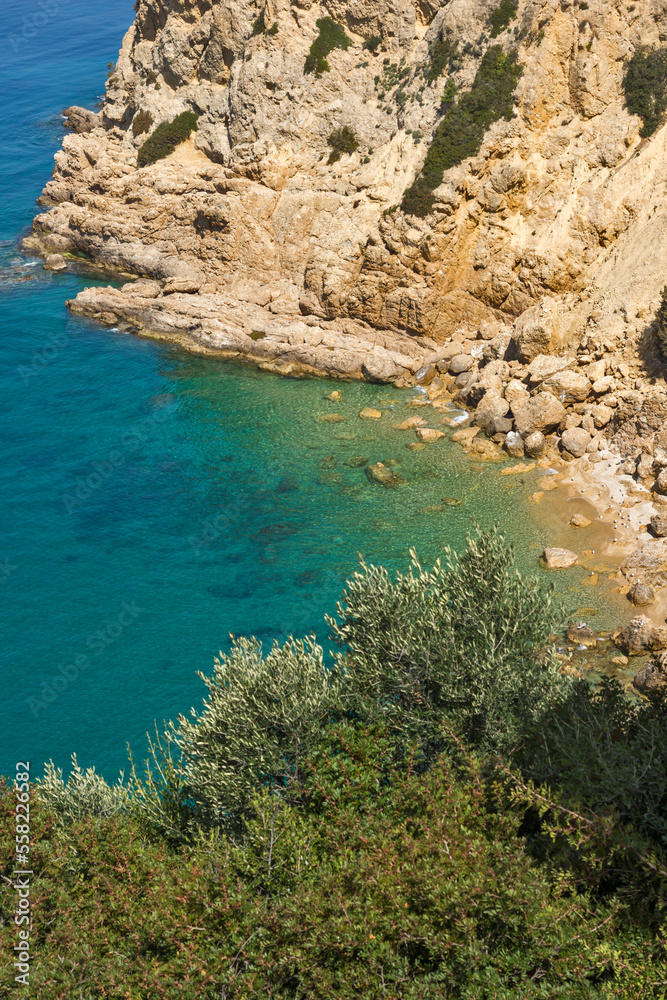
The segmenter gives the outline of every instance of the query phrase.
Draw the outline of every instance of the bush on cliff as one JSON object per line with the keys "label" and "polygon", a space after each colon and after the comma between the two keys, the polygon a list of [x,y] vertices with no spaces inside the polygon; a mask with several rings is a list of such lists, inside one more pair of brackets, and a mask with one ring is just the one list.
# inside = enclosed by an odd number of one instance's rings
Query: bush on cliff
{"label": "bush on cliff", "polygon": [[[558,612],[536,582],[517,574],[503,537],[493,531],[470,538],[465,552],[425,571],[418,563],[392,580],[384,568],[364,565],[347,585],[330,626],[341,649],[330,667],[314,642],[277,644],[265,658],[256,640],[240,640],[217,662],[202,713],[179,718],[154,748],[153,773],[112,787],[76,764],[68,782],[53,767],[32,797],[31,890],[38,915],[32,942],[31,987],[41,996],[85,996],[195,998],[267,996],[280,1000],[401,996],[413,1000],[500,998],[518,1000],[658,997],[667,977],[664,919],[667,900],[666,826],[667,698],[631,703],[613,682],[594,689],[561,676],[549,651]],[[13,946],[14,790],[2,786],[0,804],[4,888],[0,890],[0,939],[10,954]],[[7,963],[0,984],[9,988],[14,972]]]}
{"label": "bush on cliff", "polygon": [[514,51],[508,54],[497,44],[486,51],[479,66],[471,90],[461,95],[457,102],[452,104],[435,131],[425,162],[414,182],[404,193],[401,206],[406,213],[420,217],[428,216],[434,201],[432,192],[442,181],[445,171],[478,153],[486,132],[494,122],[502,118],[509,120],[513,117],[513,95],[523,70]]}
{"label": "bush on cliff", "polygon": [[328,164],[330,165],[339,160],[343,154],[351,154],[358,149],[358,143],[354,132],[349,126],[345,126],[330,134],[327,141],[332,150],[328,158]]}
{"label": "bush on cliff", "polygon": [[192,112],[183,112],[170,122],[161,123],[138,150],[138,166],[143,167],[156,162],[172,153],[179,145],[188,139],[191,133],[197,129],[198,114]]}
{"label": "bush on cliff", "polygon": [[667,49],[650,50],[638,48],[629,61],[623,79],[623,85],[628,112],[641,116],[643,123],[639,134],[646,138],[653,134],[662,123],[667,109]]}
{"label": "bush on cliff", "polygon": [[[599,892],[553,861],[537,863],[526,839],[525,804],[464,750],[442,753],[427,774],[419,773],[413,753],[396,762],[391,735],[383,725],[332,725],[304,761],[303,772],[286,799],[263,791],[254,798],[242,843],[202,836],[177,849],[148,836],[132,815],[77,821],[63,829],[54,813],[32,795],[31,891],[37,915],[31,937],[31,994],[42,997],[75,996],[164,1000],[267,997],[276,1000],[316,1000],[399,997],[415,1000],[502,998],[506,1000],[627,1000],[658,996],[667,968],[659,918],[636,919],[618,896]],[[16,794],[5,785],[0,786],[0,838],[5,886],[0,891],[0,940],[9,955],[15,942],[12,826]],[[0,983],[7,991],[14,985],[12,964],[4,962]]]}
{"label": "bush on cliff", "polygon": [[667,285],[662,290],[660,303],[656,313],[655,320],[658,340],[663,357],[667,357]]}
{"label": "bush on cliff", "polygon": [[346,34],[342,26],[329,17],[317,19],[316,24],[319,30],[319,34],[310,47],[309,53],[305,60],[304,70],[305,74],[314,73],[318,77],[330,69],[326,56],[336,48],[346,50],[352,45],[352,41]]}

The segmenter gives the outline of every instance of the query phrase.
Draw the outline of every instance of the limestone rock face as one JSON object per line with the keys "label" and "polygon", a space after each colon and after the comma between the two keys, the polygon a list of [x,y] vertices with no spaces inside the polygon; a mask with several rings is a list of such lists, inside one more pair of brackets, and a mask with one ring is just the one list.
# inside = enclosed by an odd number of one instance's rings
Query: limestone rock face
{"label": "limestone rock face", "polygon": [[[137,0],[135,21],[125,36],[100,114],[67,109],[75,133],[65,136],[27,246],[45,252],[83,251],[105,266],[152,279],[187,283],[196,321],[188,326],[181,308],[176,328],[166,321],[163,296],[143,297],[142,330],[183,339],[204,349],[215,330],[198,322],[214,294],[266,313],[266,319],[336,323],[335,332],[344,337],[347,321],[369,346],[361,365],[339,356],[340,369],[377,382],[398,381],[446,358],[443,348],[457,332],[483,336],[485,360],[530,362],[542,355],[570,353],[589,342],[596,351],[642,337],[664,286],[665,176],[667,129],[641,141],[639,119],[627,112],[621,86],[627,60],[638,47],[663,44],[666,2],[581,7],[519,0],[510,29],[490,40],[487,0],[333,0],[326,6],[307,0],[265,6],[265,0]],[[420,170],[439,123],[445,75],[431,77],[432,51],[441,37],[451,37],[460,55],[450,72],[461,93],[469,89],[490,44],[515,52],[523,68],[514,96],[515,116],[495,122],[485,135],[479,153],[446,171],[425,219],[406,214],[400,207],[402,195]],[[136,154],[152,129],[187,110],[199,114],[197,131],[165,159],[139,169]],[[321,18],[330,16],[344,28],[352,44],[327,55],[329,70],[318,76],[303,70]],[[594,370],[552,391],[582,402],[586,379],[605,402],[616,373]],[[76,307],[109,318],[108,291],[86,291]],[[332,136],[344,129],[353,130],[357,149],[332,159]],[[310,346],[301,350],[312,370],[325,371],[326,346]],[[220,335],[245,353],[226,317]],[[632,415],[622,412],[613,431],[623,435]],[[382,38],[376,55],[362,46],[373,35]],[[288,359],[271,363],[299,365],[292,339]],[[121,313],[136,310],[135,302],[120,300]],[[262,12],[270,34],[255,27]],[[173,287],[172,299],[187,290]]]}
{"label": "limestone rock face", "polygon": [[637,580],[659,588],[667,585],[667,538],[661,537],[646,542],[625,559],[621,566],[621,571],[629,581]]}

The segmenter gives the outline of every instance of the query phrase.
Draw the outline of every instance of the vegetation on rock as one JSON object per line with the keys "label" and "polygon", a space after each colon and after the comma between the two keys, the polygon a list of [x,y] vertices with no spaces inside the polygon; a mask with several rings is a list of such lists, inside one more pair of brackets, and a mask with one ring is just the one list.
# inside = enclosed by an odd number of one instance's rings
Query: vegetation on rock
{"label": "vegetation on rock", "polygon": [[370,51],[373,55],[377,54],[378,49],[382,43],[382,36],[371,36],[364,41],[362,47],[365,50]]}
{"label": "vegetation on rock", "polygon": [[304,73],[314,73],[318,77],[330,69],[326,56],[337,47],[346,50],[352,45],[352,41],[346,34],[342,26],[329,17],[317,19],[316,24],[319,30],[319,34],[312,44],[305,62]]}
{"label": "vegetation on rock", "polygon": [[511,119],[513,114],[513,94],[522,71],[515,52],[505,53],[499,45],[494,45],[485,52],[470,90],[462,95],[449,109],[435,132],[421,171],[412,184],[404,193],[401,206],[405,212],[420,217],[428,216],[434,201],[433,192],[442,181],[445,171],[478,153],[485,134],[489,127],[500,118]]}
{"label": "vegetation on rock", "polygon": [[662,123],[667,109],[667,49],[652,50],[638,49],[629,61],[623,79],[623,85],[628,111],[642,118],[643,124],[640,130],[640,135],[646,138],[653,134]]}
{"label": "vegetation on rock", "polygon": [[132,131],[135,136],[141,135],[147,133],[153,125],[153,118],[151,112],[144,110],[140,110],[135,116],[132,123]]}
{"label": "vegetation on rock", "polygon": [[449,36],[441,37],[435,43],[432,48],[428,77],[429,81],[433,82],[445,71],[453,68],[459,64],[459,55],[457,42],[452,40]]}
{"label": "vegetation on rock", "polygon": [[142,167],[154,163],[170,154],[183,142],[187,140],[192,132],[197,129],[198,115],[193,112],[183,112],[171,122],[166,122],[159,125],[138,150],[138,166]]}
{"label": "vegetation on rock", "polygon": [[500,5],[493,11],[489,17],[489,23],[491,26],[491,37],[494,38],[501,34],[509,25],[511,21],[516,18],[518,5],[517,0],[501,0]]}
{"label": "vegetation on rock", "polygon": [[263,8],[258,18],[253,23],[252,36],[256,36],[261,34],[274,35],[278,34],[278,25],[276,21],[271,28],[267,28],[265,20],[266,8]]}
{"label": "vegetation on rock", "polygon": [[[665,934],[667,814],[667,694],[631,703],[615,681],[593,687],[562,675],[551,647],[561,612],[535,581],[516,572],[511,551],[497,531],[469,538],[467,548],[426,570],[417,561],[392,580],[384,568],[364,564],[349,581],[329,625],[340,650],[328,665],[315,641],[277,643],[265,657],[257,640],[241,638],[215,665],[202,713],[179,718],[156,743],[146,775],[111,785],[76,762],[68,782],[53,766],[31,794],[31,894],[36,912],[30,984],[39,996],[239,998],[265,996],[280,1000],[376,997],[530,1000],[634,1000],[663,995],[667,971],[667,938]],[[10,954],[13,946],[14,790],[3,783],[0,794],[3,887],[0,891],[0,938]],[[9,990],[14,972],[6,963],[0,984]]]}
{"label": "vegetation on rock", "polygon": [[344,126],[330,134],[327,141],[332,150],[327,161],[329,165],[337,161],[344,154],[350,154],[358,149],[358,143],[354,132],[349,126]]}
{"label": "vegetation on rock", "polygon": [[667,285],[662,290],[660,303],[655,318],[658,339],[661,351],[664,357],[667,357]]}

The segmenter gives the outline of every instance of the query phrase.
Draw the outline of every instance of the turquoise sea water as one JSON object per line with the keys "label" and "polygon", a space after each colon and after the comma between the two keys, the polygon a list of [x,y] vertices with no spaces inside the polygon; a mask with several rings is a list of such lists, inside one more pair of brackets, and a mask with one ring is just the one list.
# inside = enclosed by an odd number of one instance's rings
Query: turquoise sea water
{"label": "turquoise sea water", "polygon": [[[330,611],[360,552],[369,559],[404,568],[411,544],[425,561],[434,558],[446,544],[459,545],[475,516],[484,526],[502,519],[525,565],[535,565],[538,536],[526,498],[535,487],[531,475],[500,477],[494,467],[474,471],[460,449],[444,441],[415,453],[405,448],[413,433],[395,431],[393,425],[415,411],[407,408],[413,392],[391,392],[385,387],[343,384],[343,401],[334,405],[323,398],[335,386],[319,380],[286,381],[245,366],[219,363],[96,326],[68,315],[64,301],[95,279],[85,275],[53,275],[17,251],[63,135],[59,110],[71,103],[95,107],[105,73],[133,16],[131,0],[108,0],[92,5],[75,0],[30,5],[4,0],[1,72],[4,88],[0,125],[3,184],[0,188],[0,302],[2,306],[0,393],[0,613],[3,697],[0,701],[0,774],[29,757],[36,773],[49,756],[66,768],[72,751],[110,776],[125,762],[127,740],[140,758],[153,722],[189,709],[204,693],[195,671],[210,672],[216,651],[227,646],[229,632],[257,635],[267,642],[313,631],[326,641],[325,612]],[[343,464],[358,455],[371,461],[396,460],[407,483],[393,491],[370,485],[362,469]],[[357,412],[368,404],[384,411],[381,421],[361,421]],[[432,511],[447,496],[462,499],[461,506]],[[316,419],[335,411],[345,419],[337,424]]]}

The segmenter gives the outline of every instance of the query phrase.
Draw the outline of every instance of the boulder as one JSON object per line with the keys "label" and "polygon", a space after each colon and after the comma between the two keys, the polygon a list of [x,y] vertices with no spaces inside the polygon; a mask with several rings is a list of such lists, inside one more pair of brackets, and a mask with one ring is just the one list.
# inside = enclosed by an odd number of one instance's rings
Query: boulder
{"label": "boulder", "polygon": [[540,354],[530,362],[527,368],[527,372],[532,386],[538,385],[547,379],[566,369],[574,367],[575,359],[571,357],[559,357]]}
{"label": "boulder", "polygon": [[416,435],[422,442],[426,442],[428,443],[437,441],[445,436],[443,432],[436,429],[420,427],[416,429]]}
{"label": "boulder", "polygon": [[61,254],[50,254],[45,258],[44,267],[46,270],[59,271],[66,269],[66,262],[64,258]]}
{"label": "boulder", "polygon": [[195,279],[173,277],[168,279],[163,287],[163,295],[167,295],[176,293],[187,294],[195,294],[200,291],[201,283]]}
{"label": "boulder", "polygon": [[565,409],[561,402],[550,392],[542,391],[528,401],[515,415],[515,429],[525,437],[531,435],[536,431],[547,433],[556,429],[565,417]]}
{"label": "boulder", "polygon": [[583,645],[589,648],[595,647],[597,643],[595,632],[585,622],[571,622],[567,630],[567,637],[569,641],[578,645]]}
{"label": "boulder", "polygon": [[458,354],[451,358],[449,365],[449,372],[454,375],[458,375],[462,373],[470,371],[472,369],[474,362],[473,358],[469,355],[463,354]]}
{"label": "boulder", "polygon": [[499,396],[493,396],[488,394],[483,397],[476,411],[473,420],[474,425],[484,428],[488,428],[489,422],[497,418],[505,417],[510,408],[506,400]]}
{"label": "boulder", "polygon": [[406,481],[400,475],[396,474],[390,466],[380,462],[366,466],[366,474],[370,481],[391,488],[395,487]]}
{"label": "boulder", "polygon": [[667,467],[660,470],[656,479],[655,488],[657,492],[663,495],[667,495]]}
{"label": "boulder", "polygon": [[569,568],[577,563],[578,559],[578,554],[564,548],[552,547],[550,548],[545,548],[543,552],[542,557],[547,567],[551,569]]}
{"label": "boulder", "polygon": [[572,403],[583,402],[588,396],[591,390],[591,383],[585,375],[579,372],[567,370],[563,370],[542,381],[542,388],[558,397],[564,403]]}
{"label": "boulder", "polygon": [[548,355],[555,354],[564,344],[565,339],[560,327],[558,306],[555,300],[545,296],[538,304],[527,309],[517,319],[512,337],[515,351],[520,361],[528,363],[540,355]]}
{"label": "boulder", "polygon": [[650,522],[650,528],[652,533],[657,537],[661,538],[667,536],[667,514],[656,514],[651,517]]}
{"label": "boulder", "polygon": [[505,441],[507,435],[512,429],[512,418],[493,416],[488,422],[486,428],[487,435],[500,443]]}
{"label": "boulder", "polygon": [[516,458],[522,458],[524,455],[524,442],[520,434],[515,431],[510,431],[505,438],[504,446],[509,455]]}
{"label": "boulder", "polygon": [[364,407],[359,413],[359,417],[363,419],[369,419],[376,420],[381,419],[382,415],[382,411],[368,407]]}
{"label": "boulder", "polygon": [[569,524],[574,527],[582,528],[590,526],[591,522],[588,518],[581,514],[576,514],[570,519]]}
{"label": "boulder", "polygon": [[629,656],[643,655],[648,651],[657,651],[667,649],[667,626],[656,626],[644,615],[633,618],[630,622],[614,639],[615,644]]}
{"label": "boulder", "polygon": [[507,384],[505,388],[504,395],[510,405],[513,415],[526,404],[530,398],[529,393],[523,383],[516,379],[511,379]]}
{"label": "boulder", "polygon": [[613,415],[613,410],[608,406],[601,403],[595,409],[593,413],[594,424],[596,428],[601,429],[608,425]]}
{"label": "boulder", "polygon": [[546,452],[546,440],[544,434],[539,431],[535,431],[524,438],[524,445],[525,453],[528,457],[535,458],[541,457]]}
{"label": "boulder", "polygon": [[328,394],[325,398],[330,401],[336,402],[342,399],[342,394],[339,390],[335,390]]}
{"label": "boulder", "polygon": [[580,427],[574,427],[565,430],[562,435],[561,439],[563,448],[576,458],[582,457],[591,441],[591,435],[587,431]]}
{"label": "boulder", "polygon": [[71,106],[60,112],[65,120],[66,127],[70,128],[78,134],[88,133],[101,126],[101,116],[100,114],[78,106]]}
{"label": "boulder", "polygon": [[404,430],[411,429],[418,427],[426,426],[427,422],[425,419],[417,415],[415,415],[408,418],[399,424],[395,425],[396,429]]}
{"label": "boulder", "polygon": [[639,547],[625,559],[620,568],[624,576],[632,581],[638,578],[654,587],[661,587],[667,585],[667,537],[660,537],[646,542]]}
{"label": "boulder", "polygon": [[365,380],[371,383],[384,384],[394,381],[397,377],[403,373],[388,355],[375,355],[365,359],[361,366],[361,372]]}
{"label": "boulder", "polygon": [[634,605],[639,607],[653,604],[655,600],[655,592],[651,586],[638,582],[631,587],[628,593],[628,600]]}
{"label": "boulder", "polygon": [[591,387],[592,391],[595,395],[603,395],[610,392],[615,386],[615,379],[610,376],[605,376],[594,380]]}
{"label": "boulder", "polygon": [[667,653],[664,652],[659,654],[648,662],[635,676],[633,680],[633,686],[640,692],[645,694],[661,689],[667,682]]}

